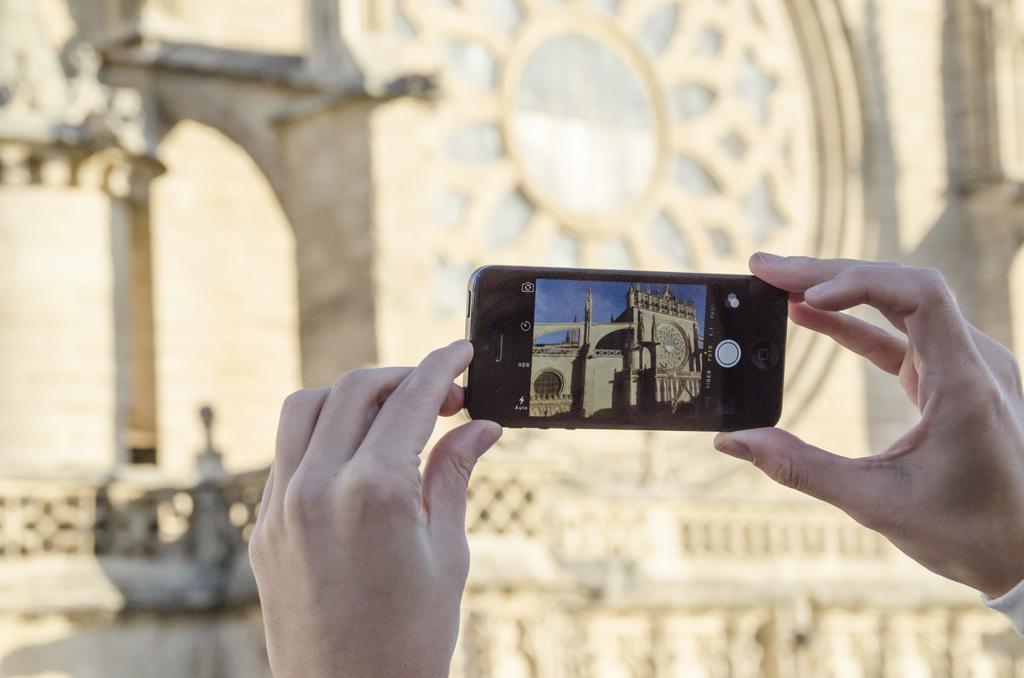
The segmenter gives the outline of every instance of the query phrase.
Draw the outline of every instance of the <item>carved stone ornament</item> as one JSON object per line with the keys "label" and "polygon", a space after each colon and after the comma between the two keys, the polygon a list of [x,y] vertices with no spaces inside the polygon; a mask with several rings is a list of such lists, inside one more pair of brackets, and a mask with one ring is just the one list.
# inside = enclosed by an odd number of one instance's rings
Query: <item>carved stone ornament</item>
{"label": "carved stone ornament", "polygon": [[154,150],[142,97],[137,91],[125,88],[111,88],[98,80],[103,58],[93,46],[82,42],[71,48],[68,58],[72,73],[69,78],[62,69],[57,52],[46,37],[32,0],[0,0],[0,140],[22,140],[34,142],[58,141],[76,146],[117,147],[134,156],[153,156]]}

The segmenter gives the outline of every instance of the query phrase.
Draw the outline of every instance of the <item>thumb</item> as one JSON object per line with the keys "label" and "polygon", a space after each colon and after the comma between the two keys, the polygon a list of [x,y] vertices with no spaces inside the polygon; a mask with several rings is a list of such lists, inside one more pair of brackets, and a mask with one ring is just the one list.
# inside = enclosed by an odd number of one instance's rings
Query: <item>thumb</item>
{"label": "thumb", "polygon": [[424,498],[429,522],[432,528],[464,533],[468,484],[477,460],[500,438],[503,429],[496,423],[484,420],[475,420],[462,425],[445,434],[434,447],[429,456],[424,473]]}
{"label": "thumb", "polygon": [[714,441],[715,447],[726,454],[749,461],[778,483],[829,503],[843,510],[863,524],[870,513],[882,506],[888,478],[879,472],[880,466],[871,464],[866,459],[852,459],[834,454],[808,444],[791,434],[778,428],[761,428],[717,434]]}

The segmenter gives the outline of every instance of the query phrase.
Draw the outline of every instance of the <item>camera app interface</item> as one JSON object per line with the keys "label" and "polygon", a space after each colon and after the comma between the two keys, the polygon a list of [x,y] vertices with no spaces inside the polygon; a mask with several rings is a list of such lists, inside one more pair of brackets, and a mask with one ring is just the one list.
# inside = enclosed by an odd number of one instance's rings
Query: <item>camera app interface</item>
{"label": "camera app interface", "polygon": [[708,292],[706,285],[551,279],[536,279],[534,308],[529,416],[554,420],[663,421],[681,425],[698,419],[706,409],[712,373],[704,355]]}

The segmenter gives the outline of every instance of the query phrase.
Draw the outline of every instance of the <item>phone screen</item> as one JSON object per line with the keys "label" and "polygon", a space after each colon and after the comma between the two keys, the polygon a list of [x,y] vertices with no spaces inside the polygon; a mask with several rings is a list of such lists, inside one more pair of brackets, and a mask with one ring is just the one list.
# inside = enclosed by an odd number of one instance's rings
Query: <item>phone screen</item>
{"label": "phone screen", "polygon": [[529,413],[531,417],[620,421],[634,419],[694,420],[708,400],[702,397],[704,336],[707,290],[706,285],[661,284],[615,281],[566,280],[539,278],[535,284]]}
{"label": "phone screen", "polygon": [[509,426],[718,430],[776,423],[781,406],[782,358],[786,319],[786,294],[750,276],[710,276],[493,267],[475,277],[476,304],[470,314],[469,333],[478,351],[469,374],[467,406],[472,416],[491,418]]}

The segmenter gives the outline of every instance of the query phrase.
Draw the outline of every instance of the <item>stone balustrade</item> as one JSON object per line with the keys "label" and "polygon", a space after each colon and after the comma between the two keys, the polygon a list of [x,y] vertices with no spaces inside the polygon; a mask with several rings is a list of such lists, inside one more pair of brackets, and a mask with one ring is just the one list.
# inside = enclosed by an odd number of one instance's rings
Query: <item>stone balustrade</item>
{"label": "stone balustrade", "polygon": [[[553,471],[501,457],[496,464],[483,464],[470,486],[467,519],[469,536],[485,550],[501,543],[527,544],[563,573],[569,589],[575,574],[625,565],[654,577],[702,578],[725,572],[742,579],[760,581],[757,571],[797,562],[802,577],[817,571],[832,578],[843,571],[881,577],[885,572],[919,576],[919,572],[881,536],[858,525],[841,513],[814,502],[796,501],[790,504],[726,501],[633,490],[626,492],[582,491],[570,478]],[[0,479],[0,568],[35,559],[79,557],[144,565],[170,561],[217,568],[246,558],[246,545],[256,519],[267,474],[266,469],[188,484],[172,485],[154,480],[124,479],[107,481]]]}
{"label": "stone balustrade", "polygon": [[[467,521],[473,560],[452,676],[790,676],[799,675],[1007,677],[1021,675],[1024,653],[1004,620],[980,607],[975,594],[926,573],[881,538],[840,513],[811,502],[724,501],[640,488],[585,488],[551,465],[500,454],[482,464],[471,485]],[[252,608],[258,602],[246,550],[268,472],[262,470],[182,485],[154,480],[0,480],[0,615],[98,613],[117,615],[135,609],[172,613]]]}

